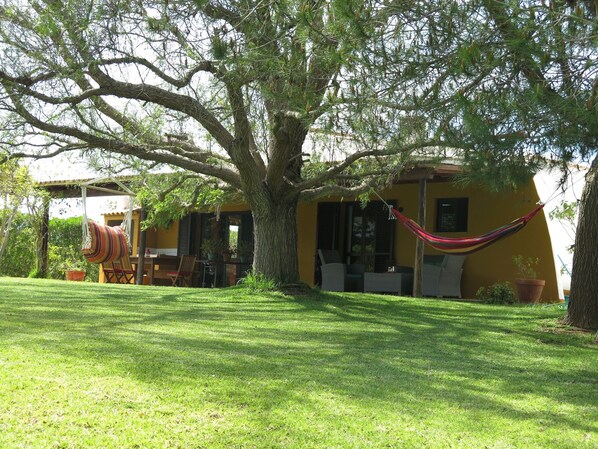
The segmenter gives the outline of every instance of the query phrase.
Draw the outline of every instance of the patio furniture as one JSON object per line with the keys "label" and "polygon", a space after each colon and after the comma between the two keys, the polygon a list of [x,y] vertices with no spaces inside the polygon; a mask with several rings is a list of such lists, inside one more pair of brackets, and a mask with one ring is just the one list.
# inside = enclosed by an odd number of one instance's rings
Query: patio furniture
{"label": "patio furniture", "polygon": [[366,272],[364,275],[364,292],[371,292],[392,293],[402,295],[411,294],[413,289],[413,274],[405,272],[386,272],[382,273]]}
{"label": "patio furniture", "polygon": [[463,270],[463,266],[466,256],[454,255],[425,255],[422,274],[422,293],[424,296],[443,297],[456,297],[461,298],[461,279]]}
{"label": "patio furniture", "polygon": [[128,284],[133,282],[135,278],[136,272],[133,266],[128,253],[125,253],[118,261],[114,263],[114,272],[119,283],[124,283]]}
{"label": "patio furniture", "polygon": [[[154,285],[156,280],[170,280],[166,273],[176,271],[179,261],[177,256],[161,254],[152,254],[143,256],[144,270],[144,274],[147,273],[148,281],[149,285]],[[133,266],[137,266],[141,258],[137,256],[130,257]]]}
{"label": "patio furniture", "polygon": [[346,264],[342,263],[340,256],[337,250],[325,250],[319,249],[318,254],[321,264],[322,282],[321,289],[325,291],[363,291],[363,282],[365,267],[363,264]]}
{"label": "patio furniture", "polygon": [[112,262],[105,262],[101,264],[102,266],[102,270],[104,274],[104,282],[107,283],[113,283],[117,281],[117,277],[114,268],[114,263]]}
{"label": "patio furniture", "polygon": [[166,274],[172,279],[172,286],[177,286],[180,284],[188,287],[192,287],[192,278],[194,271],[196,259],[196,255],[183,255],[182,257],[177,271],[169,272]]}

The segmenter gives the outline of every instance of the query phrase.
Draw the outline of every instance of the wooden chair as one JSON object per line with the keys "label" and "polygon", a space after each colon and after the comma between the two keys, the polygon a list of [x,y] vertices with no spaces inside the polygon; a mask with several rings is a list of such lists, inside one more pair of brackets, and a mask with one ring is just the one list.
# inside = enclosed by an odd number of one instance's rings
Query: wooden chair
{"label": "wooden chair", "polygon": [[173,286],[182,285],[189,287],[193,286],[192,285],[192,278],[196,260],[196,256],[192,255],[182,255],[178,270],[172,272],[168,272],[167,275],[171,278]]}
{"label": "wooden chair", "polygon": [[118,282],[113,262],[105,262],[101,264],[104,275],[104,282],[107,283],[111,283]]}
{"label": "wooden chair", "polygon": [[128,284],[134,282],[136,274],[136,270],[134,268],[132,264],[128,252],[122,257],[120,258],[117,264],[114,264],[114,272],[117,278],[117,282],[122,283],[126,283]]}

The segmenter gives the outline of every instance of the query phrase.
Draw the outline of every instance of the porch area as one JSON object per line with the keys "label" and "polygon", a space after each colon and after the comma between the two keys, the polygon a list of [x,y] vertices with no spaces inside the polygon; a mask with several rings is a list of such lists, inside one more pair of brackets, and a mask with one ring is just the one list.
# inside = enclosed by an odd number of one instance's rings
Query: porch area
{"label": "porch area", "polygon": [[[237,260],[211,260],[194,258],[192,270],[189,274],[189,286],[206,288],[225,287],[234,285],[251,271],[251,264],[243,263]],[[164,254],[150,254],[143,257],[143,285],[159,285],[168,286],[173,285],[173,274],[180,268],[182,257],[173,256]],[[123,283],[119,278],[114,276],[102,266],[102,283]],[[133,274],[137,273],[140,260],[139,256],[131,256],[130,260]],[[135,275],[124,283],[135,283]],[[120,262],[116,262],[117,267]]]}

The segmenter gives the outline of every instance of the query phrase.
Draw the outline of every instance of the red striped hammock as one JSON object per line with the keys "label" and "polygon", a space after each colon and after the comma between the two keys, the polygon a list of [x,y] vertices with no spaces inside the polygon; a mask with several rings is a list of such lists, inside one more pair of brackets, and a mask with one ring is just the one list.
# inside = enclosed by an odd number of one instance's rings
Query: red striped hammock
{"label": "red striped hammock", "polygon": [[444,253],[457,254],[468,254],[482,249],[494,243],[499,240],[515,233],[522,229],[544,206],[543,203],[528,214],[515,220],[508,224],[482,235],[478,236],[462,238],[452,238],[435,235],[430,233],[425,230],[413,220],[405,216],[391,206],[389,209],[403,224],[410,232],[430,246]]}
{"label": "red striped hammock", "polygon": [[101,224],[88,220],[86,225],[89,230],[89,239],[85,239],[82,249],[84,257],[90,262],[98,264],[118,260],[129,252],[128,238],[123,228],[119,226],[113,227]]}
{"label": "red striped hammock", "polygon": [[[121,225],[113,227],[100,224],[88,219],[86,209],[87,189],[89,188],[119,195],[124,193],[130,197],[134,196],[132,191],[119,181],[114,179],[95,179],[81,184],[83,212],[82,221],[83,238],[82,249],[83,255],[88,262],[98,264],[116,261],[129,253],[129,236],[131,228],[131,218],[132,214],[133,200],[130,198],[129,208]],[[105,181],[112,181],[122,188],[124,192],[94,185]]]}

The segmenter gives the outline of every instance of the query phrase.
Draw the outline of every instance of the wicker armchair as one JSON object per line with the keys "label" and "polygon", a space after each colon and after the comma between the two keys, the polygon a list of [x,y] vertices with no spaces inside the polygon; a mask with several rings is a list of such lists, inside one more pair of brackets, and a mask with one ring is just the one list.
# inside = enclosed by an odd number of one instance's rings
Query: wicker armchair
{"label": "wicker armchair", "polygon": [[325,291],[363,291],[363,282],[365,267],[361,264],[346,264],[342,263],[339,252],[335,250],[325,250],[319,249],[318,254],[321,264],[322,282],[321,289]]}
{"label": "wicker armchair", "polygon": [[454,255],[432,255],[428,256],[424,256],[424,260],[422,276],[422,292],[424,296],[443,297],[456,297],[461,298],[461,279],[463,270],[463,266],[466,256]]}

